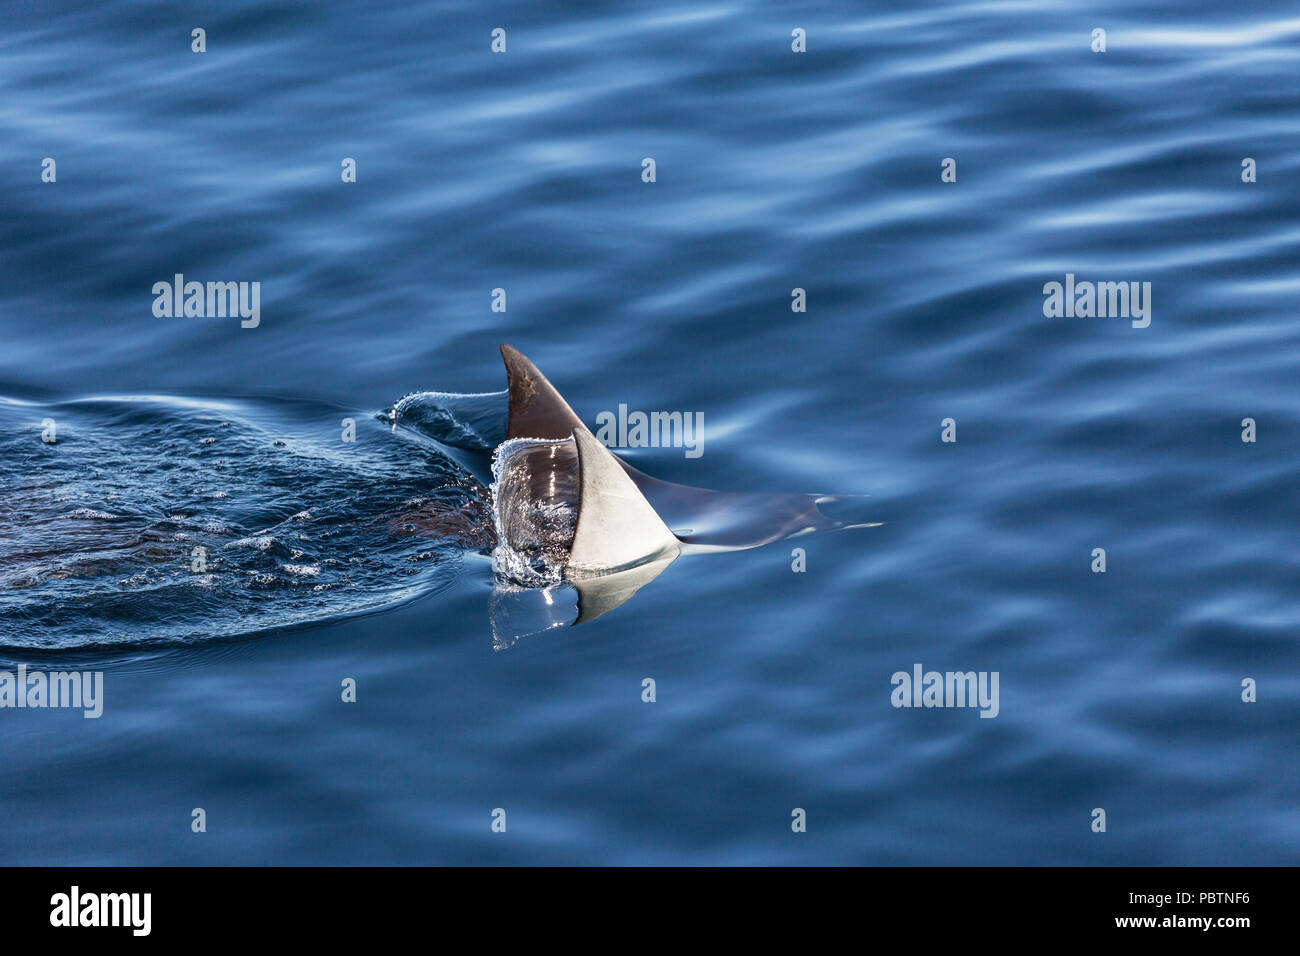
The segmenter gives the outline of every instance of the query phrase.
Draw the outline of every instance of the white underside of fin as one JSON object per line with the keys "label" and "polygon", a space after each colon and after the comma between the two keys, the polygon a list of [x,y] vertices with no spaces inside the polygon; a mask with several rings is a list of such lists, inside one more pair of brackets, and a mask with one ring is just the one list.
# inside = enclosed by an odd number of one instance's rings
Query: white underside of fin
{"label": "white underside of fin", "polygon": [[565,575],[577,577],[605,574],[663,558],[673,559],[681,552],[681,544],[652,507],[611,452],[584,427],[572,431],[578,454],[581,486],[580,507]]}

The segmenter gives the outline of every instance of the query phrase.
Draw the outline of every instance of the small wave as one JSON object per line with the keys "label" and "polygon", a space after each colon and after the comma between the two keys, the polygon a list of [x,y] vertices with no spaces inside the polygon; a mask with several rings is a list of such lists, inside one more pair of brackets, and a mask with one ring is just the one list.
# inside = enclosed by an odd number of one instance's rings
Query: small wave
{"label": "small wave", "polygon": [[[447,586],[458,567],[456,554],[495,543],[484,488],[476,487],[448,457],[396,441],[369,441],[341,447],[332,425],[336,410],[270,402],[220,405],[184,400],[98,398],[50,404],[71,440],[54,449],[29,430],[0,423],[0,555],[0,647],[51,650],[197,643],[379,609]],[[202,442],[220,429],[221,459],[214,465]],[[215,467],[220,467],[224,488],[211,487]],[[0,402],[0,416],[22,413]]]}
{"label": "small wave", "polygon": [[241,538],[229,544],[228,547],[233,548],[251,548],[260,551],[266,551],[271,549],[275,543],[275,539],[268,535]]}
{"label": "small wave", "polygon": [[63,517],[69,518],[91,520],[118,520],[121,516],[110,513],[87,508],[79,508]]}
{"label": "small wave", "polygon": [[417,392],[403,397],[387,411],[385,418],[391,425],[404,427],[454,448],[484,453],[490,452],[505,439],[505,428],[508,393],[503,392],[468,394],[437,392]]}

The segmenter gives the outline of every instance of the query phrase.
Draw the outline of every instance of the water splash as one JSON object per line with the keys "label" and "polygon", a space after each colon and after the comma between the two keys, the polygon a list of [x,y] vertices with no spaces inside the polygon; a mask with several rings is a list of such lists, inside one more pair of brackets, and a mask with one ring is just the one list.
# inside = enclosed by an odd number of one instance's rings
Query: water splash
{"label": "water splash", "polygon": [[499,445],[492,461],[494,518],[498,544],[493,553],[494,569],[503,579],[530,587],[543,587],[561,582],[576,527],[579,492],[576,450],[572,440],[514,439]]}

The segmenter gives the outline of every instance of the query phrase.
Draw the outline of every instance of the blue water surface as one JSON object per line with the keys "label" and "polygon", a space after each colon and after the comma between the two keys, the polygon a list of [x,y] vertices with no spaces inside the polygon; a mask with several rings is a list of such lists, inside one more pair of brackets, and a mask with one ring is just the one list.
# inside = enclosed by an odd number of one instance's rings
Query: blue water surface
{"label": "blue water surface", "polygon": [[[0,665],[104,671],[104,712],[0,708],[0,861],[9,864],[1260,864],[1300,860],[1297,447],[1300,439],[1300,14],[1287,2],[640,3],[38,2],[3,0],[0,30]],[[590,623],[503,642],[492,628],[498,582],[480,488],[382,415],[407,392],[502,390],[501,341],[525,351],[587,421],[619,408],[703,412],[705,450],[633,449],[627,459],[657,477],[716,489],[868,494],[874,527],[813,536],[749,551],[681,558],[625,605]],[[1000,710],[892,707],[893,673],[924,669],[999,673]],[[1081,280],[1151,282],[1151,321],[1044,316],[1044,283]],[[260,281],[261,320],[154,316],[155,282]],[[188,566],[199,545],[217,558],[208,576]]]}

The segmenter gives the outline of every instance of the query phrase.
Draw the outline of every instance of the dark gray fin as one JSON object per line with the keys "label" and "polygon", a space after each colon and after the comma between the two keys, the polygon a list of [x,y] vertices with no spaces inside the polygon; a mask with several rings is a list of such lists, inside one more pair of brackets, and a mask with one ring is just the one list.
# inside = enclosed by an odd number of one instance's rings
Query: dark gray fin
{"label": "dark gray fin", "polygon": [[509,403],[508,409],[507,438],[530,438],[560,440],[568,439],[575,429],[584,427],[582,422],[558,392],[529,359],[509,345],[501,344],[500,349],[507,370]]}

